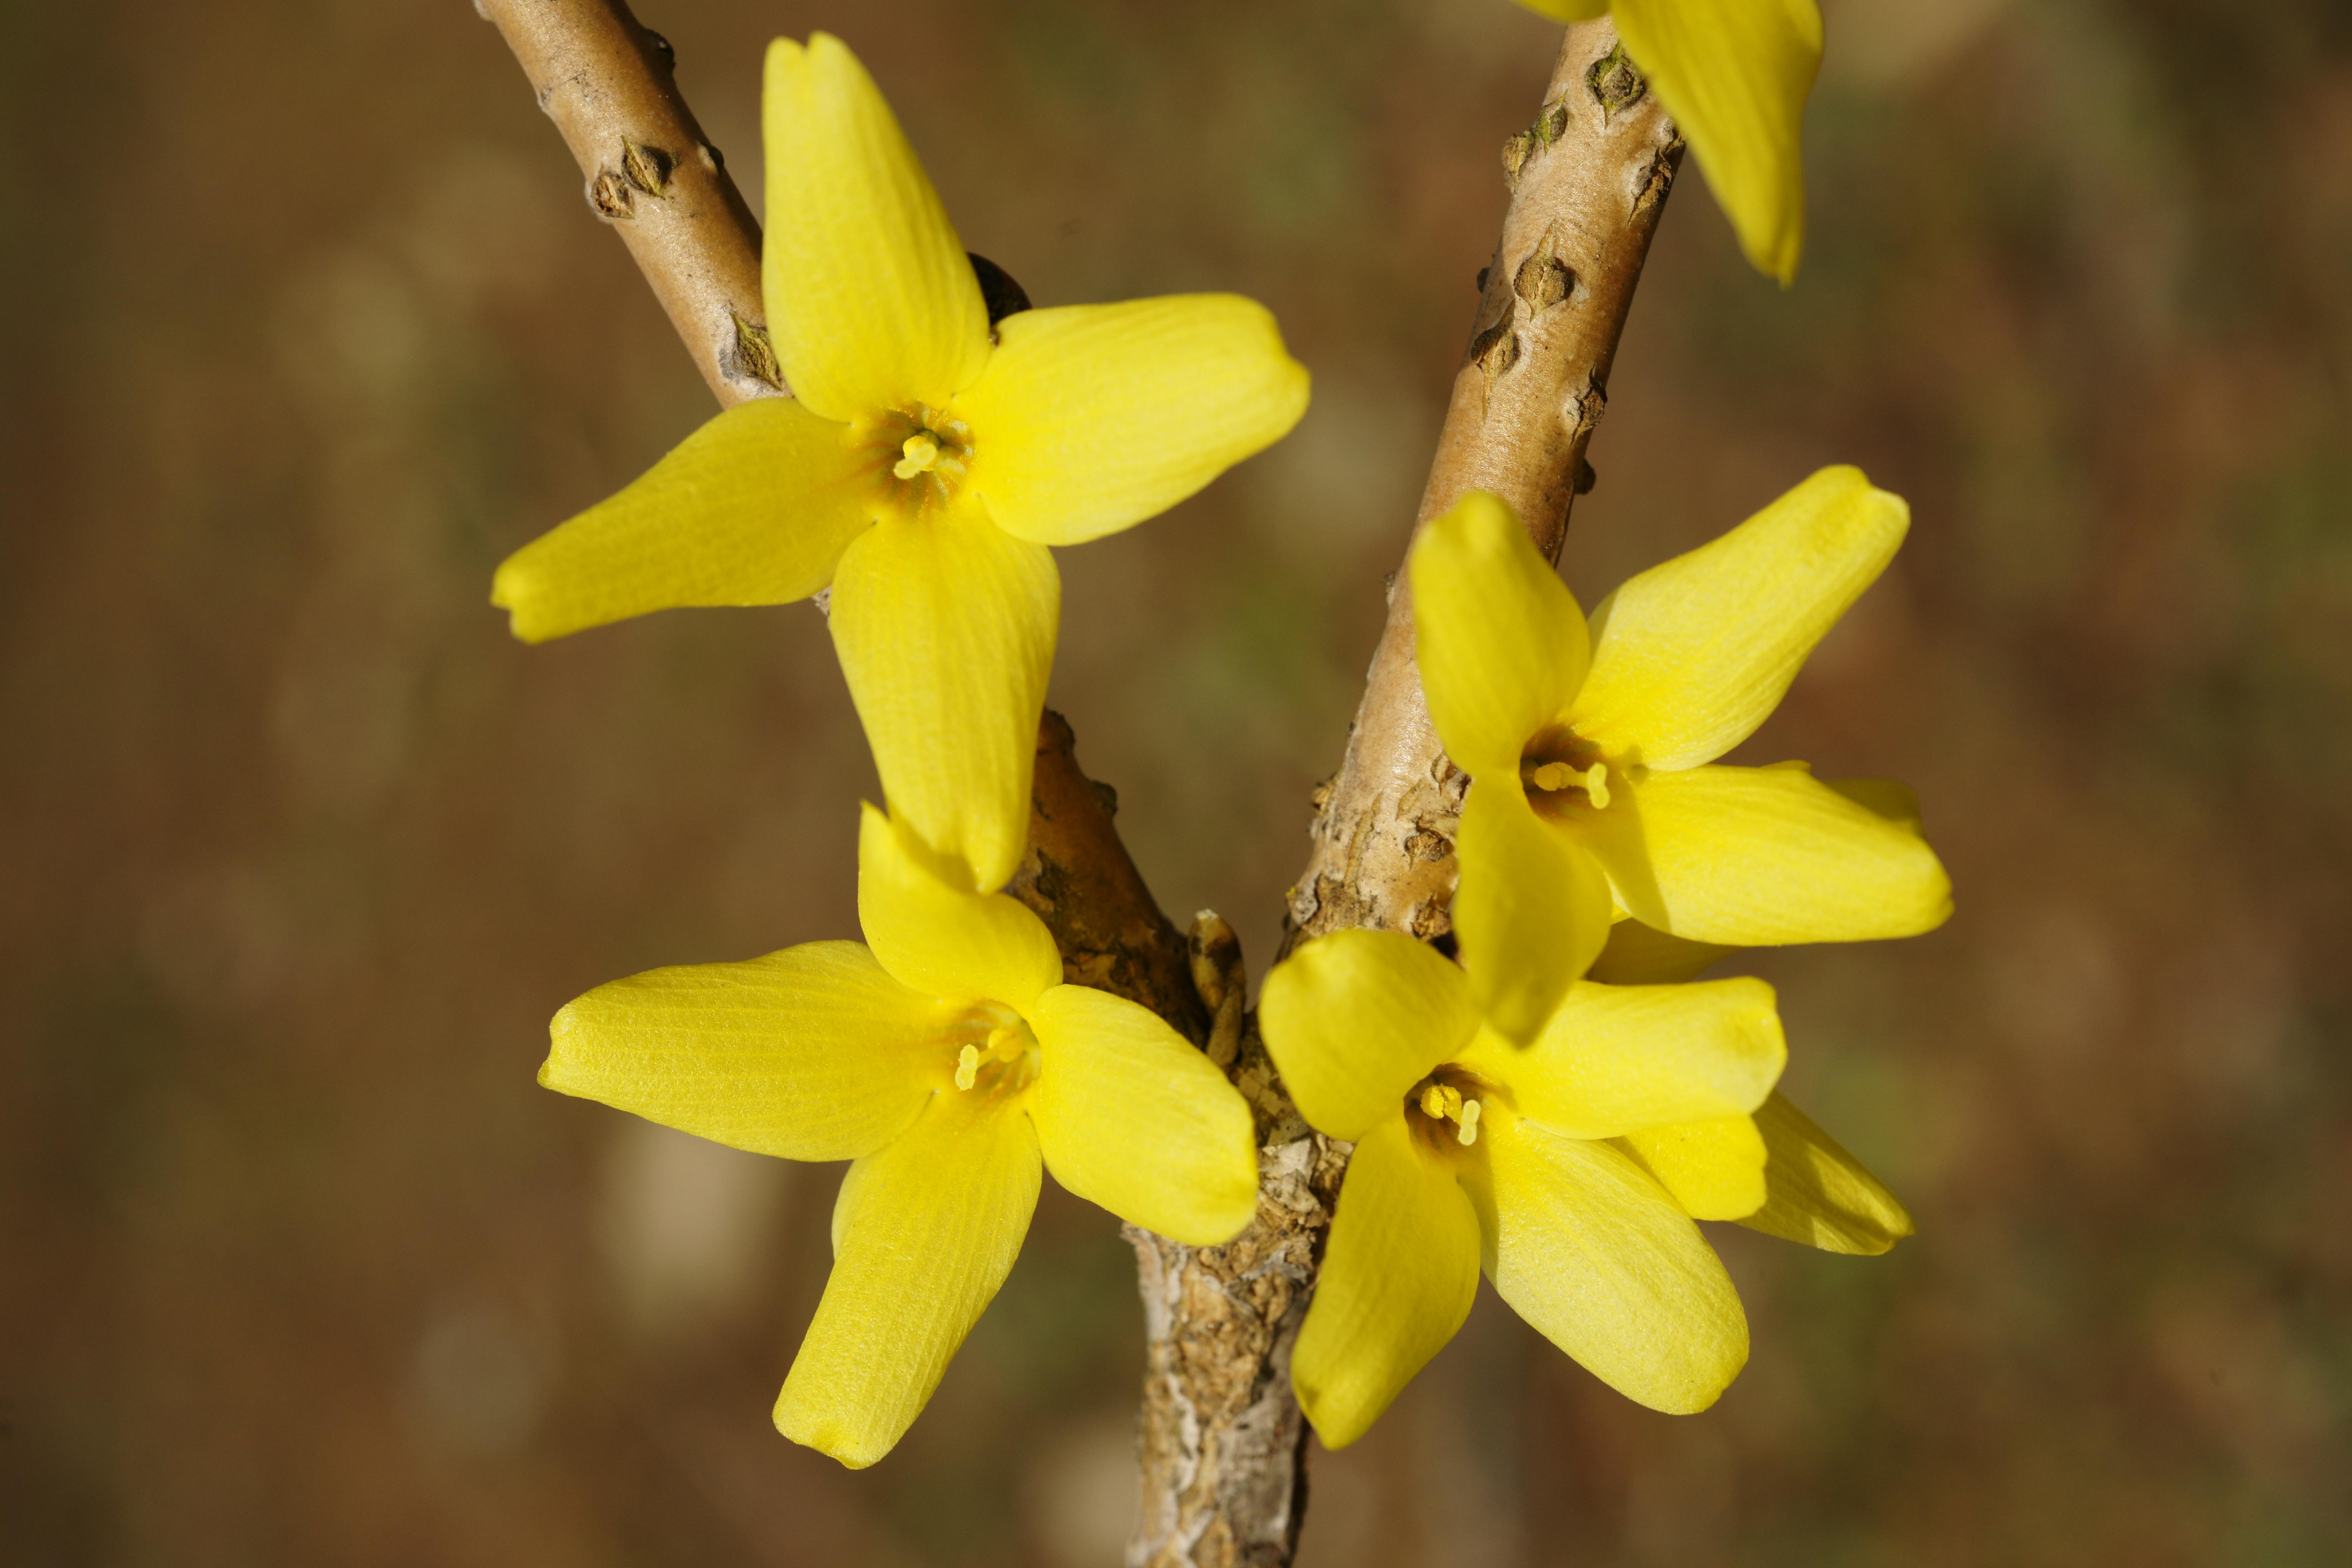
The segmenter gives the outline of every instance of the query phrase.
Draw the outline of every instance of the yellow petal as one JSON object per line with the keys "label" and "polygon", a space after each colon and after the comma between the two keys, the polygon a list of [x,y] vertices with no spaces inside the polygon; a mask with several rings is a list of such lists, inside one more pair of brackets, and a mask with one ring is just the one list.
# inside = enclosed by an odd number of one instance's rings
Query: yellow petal
{"label": "yellow petal", "polygon": [[1737,1220],[1755,1214],[1767,1199],[1767,1147],[1753,1118],[1741,1116],[1652,1128],[1626,1134],[1621,1142],[1694,1219]]}
{"label": "yellow petal", "polygon": [[1626,1154],[1611,1145],[1560,1137],[1504,1113],[1480,1124],[1485,1163],[1469,1164],[1465,1184],[1479,1205],[1487,1245],[1486,1267],[1499,1295],[1553,1343],[1627,1397],[1664,1413],[1692,1413],[1710,1405],[1744,1364],[1749,1345],[1746,1320],[1730,1279],[1690,1218]]}
{"label": "yellow petal", "polygon": [[1588,982],[1575,985],[1531,1047],[1516,1049],[1491,1031],[1482,1033],[1462,1058],[1462,1064],[1506,1086],[1518,1116],[1567,1137],[1605,1139],[1647,1127],[1746,1114],[1764,1101],[1784,1066],[1787,1051],[1771,987],[1759,979],[1738,978],[1674,985],[1614,986]]}
{"label": "yellow petal", "polygon": [[1752,1228],[1832,1252],[1869,1255],[1883,1253],[1915,1229],[1911,1217],[1892,1194],[1853,1156],[1777,1092],[1755,1116],[1769,1157],[1765,1172],[1766,1199],[1763,1207],[1740,1221]]}
{"label": "yellow petal", "polygon": [[1609,0],[1517,0],[1526,8],[1538,15],[1564,23],[1592,19],[1606,14],[1609,8]]}
{"label": "yellow petal", "polygon": [[1036,737],[1055,646],[1059,598],[1058,574],[1045,548],[1005,535],[970,509],[936,521],[887,520],[857,538],[840,560],[831,602],[831,632],[892,814],[938,854],[962,859],[978,889],[992,890],[1010,879],[1025,848]]}
{"label": "yellow petal", "polygon": [[824,1295],[773,1409],[776,1426],[787,1436],[860,1469],[887,1454],[926,1404],[956,1350],[1007,1276],[1025,1236],[1040,1189],[1040,1156],[1030,1120],[1001,1097],[949,1091],[938,1094],[907,1133],[853,1165],[843,1184],[835,1213],[835,1259]]}
{"label": "yellow petal", "polygon": [[551,1025],[551,1052],[538,1077],[543,1087],[601,1102],[730,1146],[795,1160],[826,1161],[857,1157],[881,1146],[912,1121],[933,1088],[947,1016],[936,1000],[901,986],[860,943],[823,941],[745,962],[663,968],[602,985],[563,1007]]}
{"label": "yellow petal", "polygon": [[1245,1100],[1202,1053],[1147,1008],[1101,991],[1066,984],[1046,990],[1028,1016],[1040,1044],[1040,1071],[1028,1101],[1046,1165],[1060,1184],[1129,1222],[1191,1246],[1230,1242],[1256,1212],[1257,1172],[1253,1120]]}
{"label": "yellow petal", "polygon": [[1531,737],[1559,718],[1583,681],[1590,653],[1586,623],[1567,586],[1533,544],[1508,506],[1492,494],[1475,490],[1423,530],[1409,558],[1418,665],[1433,720],[1451,758],[1475,777],[1516,775],[1523,751]]}
{"label": "yellow petal", "polygon": [[1266,976],[1258,1016],[1265,1042],[1303,1119],[1328,1136],[1353,1141],[1400,1110],[1403,1097],[1415,1082],[1468,1042],[1479,1019],[1461,970],[1434,950],[1399,932],[1357,929],[1339,931],[1307,943]]}
{"label": "yellow petal", "polygon": [[806,597],[825,585],[845,544],[872,521],[862,492],[852,484],[852,454],[844,443],[845,426],[819,417],[789,398],[761,398],[729,410],[709,421],[629,487],[514,552],[494,576],[492,603],[509,611],[514,636],[533,643],[653,611],[680,606],[772,605]]}
{"label": "yellow petal", "polygon": [[1949,879],[1917,831],[1884,818],[1795,768],[1705,767],[1651,776],[1631,790],[1636,832],[1593,835],[1587,839],[1609,871],[1619,899],[1637,920],[1700,942],[1740,945],[1882,939],[1916,934],[1940,925],[1951,911]]}
{"label": "yellow petal", "polygon": [[1625,47],[1673,116],[1733,226],[1751,265],[1787,284],[1794,276],[1802,249],[1804,195],[1801,135],[1804,106],[1821,63],[1822,24],[1815,0],[1613,0],[1611,9]]}
{"label": "yellow petal", "polygon": [[1607,941],[1612,903],[1607,876],[1587,849],[1536,817],[1515,774],[1473,782],[1456,836],[1461,874],[1451,909],[1464,969],[1489,1025],[1513,1042],[1531,1040]]}
{"label": "yellow petal", "polygon": [[1588,973],[1590,979],[1614,985],[1662,984],[1691,980],[1737,949],[1723,944],[1705,943],[1669,934],[1631,918],[1619,921],[1611,930],[1608,942]]}
{"label": "yellow petal", "polygon": [[1055,941],[1041,921],[1024,905],[1001,893],[978,894],[950,884],[907,832],[870,805],[863,805],[859,837],[859,918],[876,958],[893,976],[918,993],[958,1003],[997,1001],[1026,1016],[1046,989],[1062,982],[1062,963]]}
{"label": "yellow petal", "polygon": [[958,401],[972,429],[971,484],[999,526],[1018,537],[1054,546],[1077,543],[1121,530],[1164,511],[1291,430],[1308,405],[1308,373],[1286,353],[1271,313],[1252,300],[1223,294],[1167,297],[1117,304],[1032,310],[1004,319],[986,372]]}
{"label": "yellow petal", "polygon": [[1752,733],[1773,710],[1813,647],[1893,558],[1908,527],[1908,508],[1901,499],[1871,487],[1858,468],[1825,468],[1726,535],[1623,583],[1593,614],[1591,668],[1570,715],[1576,732],[1610,753],[1636,759],[1654,769],[1679,769],[1712,761]]}
{"label": "yellow petal", "polygon": [[978,377],[990,353],[986,311],[967,253],[886,101],[858,59],[835,37],[818,32],[805,47],[778,38],[767,56],[763,110],[767,198],[762,287],[772,342],[787,383],[799,399],[827,417],[846,420],[918,404],[942,405]]}
{"label": "yellow petal", "polygon": [[1292,1381],[1300,1405],[1326,1447],[1337,1450],[1360,1436],[1417,1373],[1458,1331],[1474,1301],[1481,1257],[1476,1213],[1452,1171],[1413,1143],[1402,1115],[1391,1114],[1360,1140],[1345,1176],[1315,1294],[1292,1356]]}

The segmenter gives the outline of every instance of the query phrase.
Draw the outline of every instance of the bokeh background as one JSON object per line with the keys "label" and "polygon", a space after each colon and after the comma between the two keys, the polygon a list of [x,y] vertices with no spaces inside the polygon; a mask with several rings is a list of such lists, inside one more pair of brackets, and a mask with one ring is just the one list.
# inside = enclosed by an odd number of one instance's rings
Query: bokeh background
{"label": "bokeh background", "polygon": [[[900,1451],[857,1475],[777,1438],[766,1413],[823,1280],[834,1173],[740,1156],[534,1087],[549,1014],[604,978],[853,931],[853,810],[872,775],[817,616],[808,607],[677,613],[526,649],[484,602],[502,554],[630,478],[710,412],[701,387],[495,35],[459,0],[91,0],[0,7],[0,1559],[45,1564],[1079,1564],[1113,1563],[1133,1510],[1130,1430],[1141,1333],[1129,1260],[1109,1217],[1050,1189],[1024,1260]],[[1563,566],[1581,595],[1722,530],[1824,461],[1855,460],[1915,504],[1912,541],[1742,755],[1912,780],[1959,888],[1958,917],[1922,941],[1769,956],[1793,1042],[1791,1090],[1908,1199],[1921,1233],[1881,1260],[1825,1257],[1716,1226],[1755,1322],[1752,1364],[1712,1414],[1669,1419],[1617,1399],[1492,1301],[1359,1447],[1315,1458],[1306,1564],[2341,1564],[2352,1552],[2352,14],[2337,0],[1838,0],[1809,131],[1811,246],[1793,290],[1748,272],[1697,178],[1675,195],[1635,308]],[[1226,911],[1261,964],[1303,852],[1309,787],[1334,766],[1504,199],[1496,152],[1539,95],[1557,32],[1500,0],[940,0],[935,4],[644,0],[711,133],[756,194],[758,50],[770,34],[841,31],[890,93],[966,236],[1049,303],[1230,287],[1269,301],[1318,384],[1297,434],[1162,521],[1062,555],[1068,601],[1055,691],[1167,908]]]}

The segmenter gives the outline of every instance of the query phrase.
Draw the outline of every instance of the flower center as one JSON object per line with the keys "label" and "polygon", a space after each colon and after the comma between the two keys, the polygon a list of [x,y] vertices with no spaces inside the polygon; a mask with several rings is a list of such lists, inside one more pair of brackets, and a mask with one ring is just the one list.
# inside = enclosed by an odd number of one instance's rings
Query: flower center
{"label": "flower center", "polygon": [[1527,746],[1519,765],[1519,779],[1530,803],[1542,815],[1556,816],[1573,809],[1606,810],[1612,802],[1611,769],[1595,747],[1563,729],[1556,727],[1536,736]]}
{"label": "flower center", "polygon": [[1459,1068],[1441,1068],[1420,1082],[1406,1097],[1407,1121],[1425,1138],[1467,1147],[1476,1143],[1487,1087],[1483,1080]]}
{"label": "flower center", "polygon": [[888,411],[861,428],[856,438],[865,454],[864,468],[902,513],[918,516],[953,499],[967,477],[973,447],[969,425],[946,411],[918,404],[910,408]]}
{"label": "flower center", "polygon": [[958,1090],[970,1090],[980,1085],[1022,1088],[1035,1076],[1038,1041],[1027,1023],[1009,1007],[991,1002],[976,1004],[951,1025],[948,1044],[958,1048],[952,1079]]}

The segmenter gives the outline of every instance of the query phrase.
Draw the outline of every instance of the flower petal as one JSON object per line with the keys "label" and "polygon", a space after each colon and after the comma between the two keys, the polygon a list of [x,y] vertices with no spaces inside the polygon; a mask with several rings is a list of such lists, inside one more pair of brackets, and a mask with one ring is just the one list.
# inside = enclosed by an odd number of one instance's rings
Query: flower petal
{"label": "flower petal", "polygon": [[1004,319],[985,373],[957,401],[973,433],[971,483],[1000,528],[1048,546],[1074,544],[1117,531],[1162,512],[1204,487],[1220,473],[1288,434],[1308,405],[1308,372],[1286,353],[1274,319],[1262,305],[1236,295],[1206,294],[1028,310]]}
{"label": "flower petal", "polygon": [[1586,839],[1607,868],[1621,903],[1643,922],[1699,942],[1739,945],[1882,939],[1916,934],[1941,925],[1952,910],[1948,876],[1916,830],[1881,816],[1794,767],[1707,767],[1652,775],[1631,790],[1634,830],[1594,833]]}
{"label": "flower petal", "polygon": [[1681,1415],[1710,1405],[1744,1365],[1749,1344],[1745,1317],[1729,1277],[1692,1221],[1627,1155],[1612,1145],[1561,1137],[1507,1114],[1481,1123],[1484,1174],[1464,1180],[1479,1208],[1487,1243],[1486,1267],[1499,1295],[1552,1342],[1619,1392],[1651,1408]]}
{"label": "flower petal", "polygon": [[1517,0],[1526,8],[1538,15],[1564,23],[1593,19],[1606,14],[1609,9],[1609,0]]}
{"label": "flower petal", "polygon": [[1489,1025],[1516,1044],[1532,1039],[1608,939],[1612,911],[1610,883],[1600,864],[1582,846],[1537,818],[1515,774],[1474,781],[1463,809],[1456,843],[1461,870],[1451,910],[1464,969]]}
{"label": "flower petal", "polygon": [[881,1146],[911,1122],[939,1079],[946,1016],[937,1001],[901,986],[859,943],[823,941],[745,962],[663,968],[604,984],[564,1006],[551,1025],[551,1052],[538,1076],[542,1087],[598,1101],[732,1147],[806,1162],[856,1158]]}
{"label": "flower petal", "polygon": [[532,643],[671,606],[780,605],[805,597],[825,585],[845,544],[871,523],[871,512],[852,479],[852,454],[844,443],[845,426],[819,417],[789,398],[761,398],[731,408],[710,419],[625,489],[529,543],[502,562],[494,577],[491,603],[510,612],[513,635]]}
{"label": "flower petal", "polygon": [[1030,1121],[1003,1097],[950,1091],[939,1094],[905,1134],[850,1167],[834,1212],[835,1258],[824,1292],[773,1409],[776,1426],[790,1439],[820,1449],[851,1468],[863,1468],[888,1452],[929,1400],[951,1357],[1008,1274],[1029,1226],[1041,1184],[1040,1155]]}
{"label": "flower petal", "polygon": [[1823,25],[1815,0],[1613,0],[1611,10],[1624,46],[1683,132],[1752,265],[1786,284],[1793,278],[1803,247],[1804,194],[1801,135],[1803,109],[1821,63]]}
{"label": "flower petal", "polygon": [[1630,918],[1618,921],[1611,931],[1607,943],[1588,972],[1589,979],[1614,985],[1662,984],[1691,980],[1738,949],[1727,945],[1699,942],[1663,931]]}
{"label": "flower petal", "polygon": [[1590,655],[1588,626],[1569,589],[1535,547],[1509,507],[1492,494],[1475,490],[1423,531],[1409,557],[1418,665],[1432,717],[1453,761],[1475,777],[1516,775],[1528,741],[1560,717],[1584,679]]}
{"label": "flower petal", "polygon": [[1346,1172],[1313,1300],[1292,1354],[1292,1382],[1301,1406],[1327,1448],[1341,1448],[1363,1434],[1424,1364],[1458,1331],[1475,1300],[1480,1259],[1479,1226],[1474,1207],[1451,1170],[1414,1144],[1402,1114],[1391,1114],[1360,1139]]}
{"label": "flower petal", "polygon": [[1566,1137],[1608,1139],[1649,1127],[1747,1114],[1765,1100],[1786,1062],[1786,1047],[1770,985],[1751,977],[1669,985],[1615,986],[1587,982],[1575,985],[1531,1047],[1516,1049],[1492,1031],[1483,1033],[1461,1058],[1463,1065],[1507,1087],[1517,1116]]}
{"label": "flower petal", "polygon": [[1010,879],[1026,847],[1034,756],[1058,624],[1059,579],[1049,552],[994,529],[974,509],[933,522],[888,519],[856,539],[844,554],[835,578],[830,623],[835,647],[869,743],[891,814],[937,853],[963,859],[978,889],[993,890]]}
{"label": "flower petal", "polygon": [[1737,1220],[1755,1214],[1767,1199],[1767,1147],[1754,1119],[1746,1115],[1646,1129],[1626,1134],[1620,1142],[1694,1219]]}
{"label": "flower petal", "polygon": [[977,894],[950,883],[907,831],[868,803],[861,805],[858,898],[860,924],[882,968],[915,992],[957,1003],[993,1000],[1026,1016],[1047,988],[1062,983],[1062,963],[1053,937],[1036,915],[1014,900],[1000,893]]}
{"label": "flower petal", "polygon": [[1613,756],[1632,756],[1654,770],[1680,769],[1713,761],[1754,731],[1773,710],[1813,647],[1893,558],[1908,527],[1908,507],[1900,498],[1871,488],[1859,468],[1825,468],[1721,538],[1632,578],[1593,612],[1591,669],[1570,713],[1575,732]]}
{"label": "flower petal", "polygon": [[1028,1101],[1046,1165],[1060,1184],[1125,1220],[1190,1246],[1218,1245],[1234,1239],[1255,1215],[1257,1194],[1255,1141],[1249,1106],[1208,1058],[1147,1008],[1101,991],[1066,984],[1046,990],[1028,1016],[1040,1043],[1040,1072]]}
{"label": "flower petal", "polygon": [[1450,1058],[1474,1033],[1479,1018],[1460,969],[1434,950],[1400,932],[1357,929],[1334,932],[1301,946],[1267,974],[1258,1007],[1263,1039],[1304,1120],[1328,1136],[1354,1141],[1399,1110],[1405,1093],[1434,1067]]}
{"label": "flower petal", "polygon": [[761,279],[772,341],[785,378],[798,398],[829,418],[847,420],[918,404],[942,405],[979,377],[990,353],[985,306],[967,253],[884,98],[860,62],[838,38],[818,32],[805,47],[786,38],[773,41],[767,56],[762,114],[767,198]]}
{"label": "flower petal", "polygon": [[1893,1194],[1852,1155],[1777,1092],[1754,1118],[1770,1156],[1764,1172],[1767,1195],[1762,1208],[1740,1220],[1751,1228],[1835,1253],[1871,1255],[1883,1253],[1916,1229],[1910,1216]]}

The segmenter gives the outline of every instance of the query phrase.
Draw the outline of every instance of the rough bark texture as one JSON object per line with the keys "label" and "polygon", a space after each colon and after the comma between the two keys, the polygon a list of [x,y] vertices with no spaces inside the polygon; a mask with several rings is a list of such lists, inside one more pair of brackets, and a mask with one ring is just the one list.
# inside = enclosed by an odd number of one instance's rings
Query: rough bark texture
{"label": "rough bark texture", "polygon": [[1188,942],[1161,911],[1122,844],[1113,822],[1118,800],[1110,786],[1090,781],[1076,764],[1074,732],[1062,714],[1045,711],[1036,747],[1028,850],[1007,890],[1038,913],[1053,933],[1064,958],[1066,979],[1110,992],[1150,1008],[1198,1044],[1209,1044],[1213,1010],[1195,990]]}
{"label": "rough bark texture", "polygon": [[[1536,123],[1506,145],[1503,165],[1515,191],[1445,418],[1414,531],[1474,489],[1492,490],[1512,505],[1548,559],[1558,559],[1573,496],[1591,485],[1584,451],[1604,408],[1608,372],[1682,148],[1672,122],[1618,46],[1613,26],[1604,19],[1570,27]],[[1349,926],[1391,928],[1428,939],[1446,932],[1454,879],[1454,834],[1467,780],[1444,755],[1426,708],[1414,663],[1410,588],[1402,568],[1391,582],[1388,616],[1339,773],[1317,793],[1309,864],[1290,893],[1285,945]]]}
{"label": "rough bark texture", "polygon": [[[1131,1226],[1148,1326],[1148,1367],[1138,1442],[1142,1468],[1141,1521],[1127,1561],[1151,1568],[1279,1568],[1292,1561],[1306,1505],[1307,1427],[1289,1386],[1289,1355],[1307,1307],[1349,1147],[1316,1135],[1297,1117],[1247,1014],[1241,952],[1226,922],[1203,910],[1186,939],[1159,908],[1116,834],[1116,796],[1079,770],[1067,721],[1048,711],[1038,737],[1029,852],[1009,889],[1048,922],[1072,978],[1148,1005],[1202,1046],[1252,1104],[1261,1151],[1259,1212],[1244,1234],[1221,1247],[1191,1248]],[[1603,396],[1608,368],[1681,146],[1604,20],[1570,28],[1536,124],[1506,146],[1503,171],[1514,192],[1418,518],[1424,523],[1474,487],[1496,490],[1517,509],[1546,553],[1556,558]],[[757,225],[671,81],[669,48],[615,0],[475,0],[512,48],[588,177],[588,201],[621,235],[722,405],[786,392],[762,324]],[[1454,826],[1464,782],[1441,755],[1412,662],[1411,605],[1400,578],[1340,773],[1318,794],[1313,858],[1291,897],[1286,943],[1349,925],[1391,926],[1429,937],[1447,929]],[[1026,308],[1013,288],[1003,309]]]}
{"label": "rough bark texture", "polygon": [[785,390],[767,333],[761,284],[759,229],[715,146],[709,143],[675,86],[669,44],[636,21],[622,0],[475,0],[476,10],[498,27],[583,172],[589,205],[618,232],[722,406]]}

